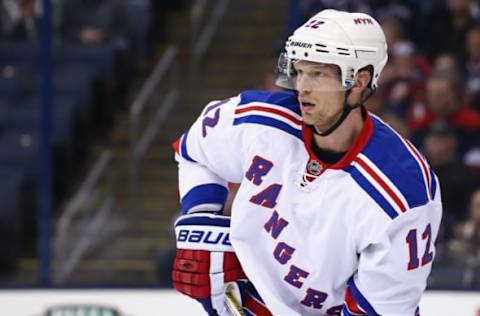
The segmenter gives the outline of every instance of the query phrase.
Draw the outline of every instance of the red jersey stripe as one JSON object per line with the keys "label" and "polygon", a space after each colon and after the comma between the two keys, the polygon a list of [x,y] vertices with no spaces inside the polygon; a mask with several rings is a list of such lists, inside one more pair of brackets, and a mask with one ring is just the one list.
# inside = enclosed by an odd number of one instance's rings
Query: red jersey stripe
{"label": "red jersey stripe", "polygon": [[255,298],[247,294],[245,300],[244,307],[250,311],[253,314],[257,316],[272,316],[271,312],[260,302],[255,299]]}
{"label": "red jersey stripe", "polygon": [[356,301],[351,292],[350,288],[347,288],[345,296],[345,302],[346,306],[350,312],[354,313],[358,315],[367,315],[358,305]]}
{"label": "red jersey stripe", "polygon": [[407,140],[404,141],[414,154],[417,160],[420,164],[424,175],[427,180],[427,185],[426,185],[428,193],[428,195],[432,200],[431,183],[430,174],[426,165],[423,159],[414,146]]}
{"label": "red jersey stripe", "polygon": [[358,156],[355,160],[386,192],[393,200],[403,213],[404,212],[405,212],[407,208],[406,207],[395,193],[372,168],[371,168],[359,157]]}
{"label": "red jersey stripe", "polygon": [[283,117],[295,124],[300,125],[302,124],[302,121],[291,115],[283,111],[277,109],[264,106],[258,106],[253,106],[243,107],[235,110],[235,114],[239,114],[251,111],[258,111],[277,114],[278,115]]}

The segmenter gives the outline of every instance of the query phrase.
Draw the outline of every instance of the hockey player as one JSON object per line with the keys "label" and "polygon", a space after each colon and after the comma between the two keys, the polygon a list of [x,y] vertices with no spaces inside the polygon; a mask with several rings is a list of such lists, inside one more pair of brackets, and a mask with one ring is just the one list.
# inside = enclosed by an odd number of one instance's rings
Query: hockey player
{"label": "hockey player", "polygon": [[[289,88],[291,92],[268,92],[248,91],[226,100],[209,103],[194,124],[174,145],[179,169],[179,189],[184,215],[176,221],[177,255],[174,263],[173,280],[176,290],[200,301],[210,315],[228,315],[233,295],[241,312],[247,315],[363,315],[413,316],[418,314],[418,305],[431,269],[442,210],[438,180],[421,154],[411,144],[378,118],[366,110],[362,103],[376,90],[380,74],[387,60],[385,37],[378,23],[369,15],[324,9],[296,30],[286,43],[286,53],[280,56],[277,85]],[[229,183],[241,183],[229,217],[222,214]]]}

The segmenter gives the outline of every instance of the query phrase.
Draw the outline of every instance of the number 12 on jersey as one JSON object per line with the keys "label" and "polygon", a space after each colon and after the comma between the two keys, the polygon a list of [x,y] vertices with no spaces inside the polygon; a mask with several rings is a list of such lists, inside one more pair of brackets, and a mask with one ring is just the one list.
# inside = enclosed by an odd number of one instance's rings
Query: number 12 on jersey
{"label": "number 12 on jersey", "polygon": [[[409,260],[407,269],[412,270],[417,268],[420,266],[420,262],[418,254],[417,229],[413,229],[408,232],[406,239],[409,249]],[[421,267],[429,263],[433,260],[433,253],[430,249],[431,245],[431,226],[432,225],[428,224],[425,229],[421,236],[423,241],[427,244],[425,246],[425,251],[421,260]]]}

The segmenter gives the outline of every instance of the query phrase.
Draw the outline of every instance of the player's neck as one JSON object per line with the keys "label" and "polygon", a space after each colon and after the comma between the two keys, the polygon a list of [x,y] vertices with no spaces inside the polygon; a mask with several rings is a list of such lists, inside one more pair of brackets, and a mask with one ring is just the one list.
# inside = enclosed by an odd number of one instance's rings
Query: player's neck
{"label": "player's neck", "polygon": [[347,117],[343,123],[334,131],[329,135],[324,137],[314,134],[314,139],[319,148],[330,151],[335,152],[346,152],[354,142],[360,132],[361,132],[364,122],[360,108],[358,108],[351,112]]}

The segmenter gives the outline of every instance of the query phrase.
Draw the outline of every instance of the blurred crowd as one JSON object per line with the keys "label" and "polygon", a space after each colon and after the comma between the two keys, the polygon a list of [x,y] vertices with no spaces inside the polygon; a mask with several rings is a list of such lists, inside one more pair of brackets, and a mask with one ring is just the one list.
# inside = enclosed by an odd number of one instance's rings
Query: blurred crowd
{"label": "blurred crowd", "polygon": [[[115,113],[126,108],[129,91],[135,78],[148,71],[155,46],[165,40],[165,16],[169,11],[181,8],[183,1],[167,0],[51,0],[52,42],[52,160],[53,216],[57,215],[62,201],[73,188],[74,183],[84,170],[90,146],[111,128]],[[43,0],[0,0],[0,239],[0,274],[8,272],[18,256],[31,255],[35,248],[39,193],[40,151],[41,102],[44,91],[41,63],[43,20]]]}
{"label": "blurred crowd", "polygon": [[456,263],[471,268],[480,267],[480,1],[471,0],[420,1],[408,0],[303,0],[301,4],[302,22],[319,10],[328,8],[369,13],[377,18],[385,32],[389,51],[389,61],[382,74],[378,91],[367,103],[367,107],[386,121],[405,137],[411,140],[423,153],[438,176],[441,184],[444,213],[442,228],[437,243],[439,265]]}
{"label": "blurred crowd", "polygon": [[[73,42],[90,45],[101,44],[113,45],[116,49],[128,53],[136,60],[146,57],[150,43],[163,36],[161,27],[151,28],[152,25],[160,26],[163,22],[163,15],[164,9],[181,5],[181,0],[176,5],[174,1],[126,0],[51,0],[53,29],[55,40]],[[43,0],[1,0],[0,9],[0,36],[2,40],[27,41],[39,41],[41,34],[41,24],[43,13]]]}

